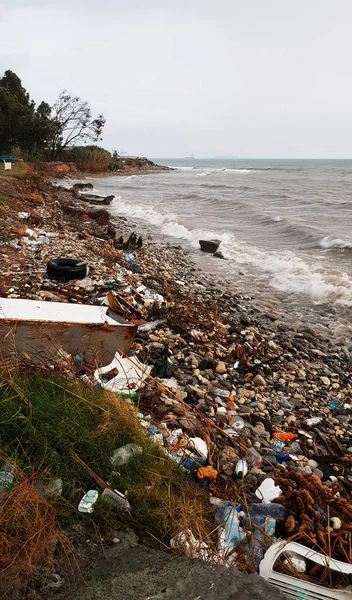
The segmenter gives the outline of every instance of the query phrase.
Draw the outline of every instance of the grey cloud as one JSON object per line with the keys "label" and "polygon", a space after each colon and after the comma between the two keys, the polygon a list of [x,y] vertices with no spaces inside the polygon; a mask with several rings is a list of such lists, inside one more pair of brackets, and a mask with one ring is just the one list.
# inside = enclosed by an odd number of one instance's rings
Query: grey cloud
{"label": "grey cloud", "polygon": [[169,0],[100,0],[65,0],[48,2],[44,0],[18,0],[0,5],[0,69],[12,68],[23,80],[23,84],[37,101],[44,99],[52,103],[60,90],[65,88],[87,99],[96,113],[103,111],[107,119],[103,143],[110,149],[123,147],[132,153],[153,156],[181,156],[193,152],[198,156],[232,154],[244,157],[351,156],[352,115],[350,110],[352,87],[349,76],[352,41],[350,34],[352,6],[349,0],[318,0],[287,2],[279,0],[217,0],[180,0],[176,3]]}

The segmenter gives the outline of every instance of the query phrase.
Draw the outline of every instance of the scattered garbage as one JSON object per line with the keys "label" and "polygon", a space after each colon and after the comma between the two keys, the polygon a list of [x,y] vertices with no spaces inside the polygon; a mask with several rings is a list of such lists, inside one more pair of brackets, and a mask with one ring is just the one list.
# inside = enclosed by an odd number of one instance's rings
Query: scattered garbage
{"label": "scattered garbage", "polygon": [[204,560],[208,560],[210,556],[210,551],[208,545],[204,542],[198,541],[190,530],[179,534],[170,540],[170,548],[181,548],[184,550],[185,554],[194,558],[199,558]]}
{"label": "scattered garbage", "polygon": [[[72,364],[82,377],[96,387],[116,391],[132,403],[138,399],[138,418],[147,435],[199,486],[210,489],[212,503],[223,511],[218,522],[222,535],[219,551],[225,562],[246,570],[261,568],[267,548],[279,540],[288,547],[292,539],[321,552],[325,560],[352,561],[349,545],[352,510],[350,499],[352,488],[351,376],[349,341],[333,347],[318,333],[297,323],[291,328],[277,315],[254,311],[250,299],[238,294],[224,279],[205,277],[181,250],[161,243],[144,242],[121,220],[118,231],[109,232],[79,212],[82,227],[77,231],[77,214],[73,230],[57,227],[52,233],[43,222],[44,213],[34,214],[20,213],[16,235],[4,240],[3,250],[9,250],[8,273],[3,295],[8,295],[11,308],[1,304],[0,338],[8,355],[17,354],[21,361],[48,358],[52,365]],[[46,265],[52,256],[70,256],[74,239],[74,256],[82,256],[90,266],[89,277],[67,281],[47,277]],[[288,569],[287,560],[296,570],[295,585],[306,585],[305,577],[311,578],[311,562],[305,555],[305,573],[293,549],[290,557],[287,551],[279,568]],[[325,597],[332,597],[346,582],[320,572],[318,585],[326,587]],[[17,275],[11,245],[30,263],[31,279]],[[15,315],[16,301],[23,295],[38,304],[36,311],[24,304]],[[183,541],[196,552],[197,539],[187,530]],[[212,255],[221,240],[202,240]],[[115,494],[107,484],[95,479],[109,497]],[[116,492],[116,504],[127,502]],[[92,197],[91,202],[103,200]]]}
{"label": "scattered garbage", "polygon": [[87,262],[68,258],[57,258],[55,259],[51,259],[47,264],[47,272],[49,278],[57,279],[61,279],[67,281],[74,279],[84,279],[87,274]]}
{"label": "scattered garbage", "polygon": [[232,552],[242,541],[246,539],[246,534],[242,527],[240,526],[237,508],[230,503],[224,508],[220,508],[216,517],[216,521],[223,524],[220,530],[219,541],[219,551],[227,558]]}
{"label": "scattered garbage", "polygon": [[117,352],[110,364],[95,371],[94,376],[96,382],[104,388],[128,397],[133,397],[133,395],[140,387],[144,379],[148,376],[151,371],[151,367],[142,364],[137,357],[130,358],[122,356]]}
{"label": "scattered garbage", "polygon": [[0,469],[0,500],[9,490],[15,479],[13,472],[14,472],[14,466],[9,463],[4,462]]}
{"label": "scattered garbage", "polygon": [[63,483],[62,479],[58,478],[58,479],[53,480],[46,484],[44,484],[42,480],[39,479],[34,482],[36,488],[43,497],[61,496],[63,491]]}
{"label": "scattered garbage", "polygon": [[274,480],[271,477],[265,478],[255,492],[255,494],[262,502],[266,503],[270,502],[281,495],[282,491],[279,486],[276,486]]}
{"label": "scattered garbage", "polygon": [[97,502],[99,495],[98,491],[94,490],[89,490],[83,497],[80,502],[78,506],[78,511],[82,513],[93,513],[94,508],[94,504]]}
{"label": "scattered garbage", "polygon": [[242,460],[241,460],[236,463],[235,471],[236,473],[239,478],[242,478],[246,476],[248,472],[248,465],[246,461]]}
{"label": "scattered garbage", "polygon": [[111,489],[107,488],[106,487],[103,491],[102,496],[104,497],[117,506],[118,506],[127,510],[131,510],[131,506],[127,499],[125,495],[121,493],[116,490],[112,491]]}
{"label": "scattered garbage", "polygon": [[110,459],[111,464],[115,467],[118,466],[123,466],[128,464],[131,460],[137,456],[141,455],[143,451],[142,447],[138,445],[133,443],[129,443],[115,450],[112,455]]}
{"label": "scattered garbage", "polygon": [[[260,563],[259,572],[262,577],[279,588],[290,597],[307,598],[314,600],[347,600],[351,593],[342,582],[352,576],[352,565],[329,557],[295,542],[276,542],[266,552],[263,559]],[[334,579],[339,582],[338,589],[332,589],[332,586],[327,587],[320,585],[319,575],[324,572],[330,582]],[[286,570],[279,570],[281,557]],[[310,579],[306,560],[313,566],[309,569],[312,574]],[[306,574],[304,580],[298,576],[302,573]]]}

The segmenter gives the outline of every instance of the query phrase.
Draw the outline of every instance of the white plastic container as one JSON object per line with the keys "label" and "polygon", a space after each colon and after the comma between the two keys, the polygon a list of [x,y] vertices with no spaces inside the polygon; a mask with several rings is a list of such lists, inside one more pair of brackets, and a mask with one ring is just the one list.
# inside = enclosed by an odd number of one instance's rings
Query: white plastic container
{"label": "white plastic container", "polygon": [[308,559],[333,571],[336,571],[348,575],[352,575],[352,565],[338,560],[332,559],[305,546],[295,542],[277,542],[270,547],[265,554],[263,559],[260,564],[259,572],[261,576],[272,584],[278,587],[290,598],[302,600],[352,600],[352,591],[348,590],[332,589],[316,584],[285,574],[274,571],[273,567],[279,556],[284,552],[293,552],[304,559]]}

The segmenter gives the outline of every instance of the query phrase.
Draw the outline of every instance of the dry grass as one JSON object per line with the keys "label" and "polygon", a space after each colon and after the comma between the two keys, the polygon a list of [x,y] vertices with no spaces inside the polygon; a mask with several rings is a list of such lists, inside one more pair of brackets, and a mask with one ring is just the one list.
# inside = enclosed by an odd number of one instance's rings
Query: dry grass
{"label": "dry grass", "polygon": [[56,520],[55,499],[44,498],[36,487],[35,482],[38,476],[34,473],[27,475],[17,467],[15,471],[15,483],[12,487],[2,498],[0,505],[0,589],[3,599],[15,587],[23,587],[26,582],[38,573],[41,568],[49,565],[52,559],[53,551],[59,539],[63,539],[63,535],[58,530]]}

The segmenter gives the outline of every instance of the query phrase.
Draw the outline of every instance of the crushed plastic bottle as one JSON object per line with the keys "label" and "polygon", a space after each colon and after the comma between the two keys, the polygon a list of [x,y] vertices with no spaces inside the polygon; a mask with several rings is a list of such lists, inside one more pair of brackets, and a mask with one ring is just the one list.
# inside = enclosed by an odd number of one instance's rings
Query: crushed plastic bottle
{"label": "crushed plastic bottle", "polygon": [[259,469],[262,465],[262,461],[263,462],[262,458],[258,451],[254,448],[250,447],[247,452],[247,453],[246,457],[249,464],[249,465],[258,467]]}
{"label": "crushed plastic bottle", "polygon": [[302,455],[303,453],[303,451],[298,441],[293,441],[291,445],[292,452],[296,454]]}
{"label": "crushed plastic bottle", "polygon": [[277,452],[281,452],[281,450],[285,447],[286,443],[282,441],[277,439],[274,439],[270,441],[270,444],[273,450],[274,450]]}
{"label": "crushed plastic bottle", "polygon": [[129,443],[115,450],[113,454],[110,459],[111,464],[115,467],[118,466],[122,466],[127,464],[135,457],[141,455],[143,451],[142,447],[138,445],[133,443]]}
{"label": "crushed plastic bottle", "polygon": [[223,521],[223,526],[220,531],[219,540],[219,549],[223,550],[227,554],[237,546],[247,537],[244,531],[240,526],[238,516],[238,512],[234,506],[230,502],[226,508],[218,510],[217,520]]}
{"label": "crushed plastic bottle", "polygon": [[132,507],[126,498],[125,495],[117,491],[116,489],[113,491],[108,488],[105,488],[103,492],[102,496],[105,497],[114,504],[122,508],[129,510]]}
{"label": "crushed plastic bottle", "polygon": [[280,463],[280,464],[289,462],[293,460],[291,456],[289,455],[282,454],[277,452],[275,455],[275,457],[278,463]]}
{"label": "crushed plastic bottle", "polygon": [[[248,506],[250,516],[261,516],[270,517],[276,519],[284,517],[284,509],[282,505],[277,503],[268,503],[262,502],[264,503],[253,503]],[[246,506],[242,504],[241,509],[245,511],[246,510]]]}
{"label": "crushed plastic bottle", "polygon": [[253,559],[257,571],[264,556],[265,541],[269,535],[269,537],[274,537],[276,522],[275,518],[256,515],[258,516],[253,516],[249,519],[246,515],[243,520],[245,527],[249,529],[251,527],[253,528],[252,535],[252,544],[249,543],[247,551],[247,560],[250,565]]}

